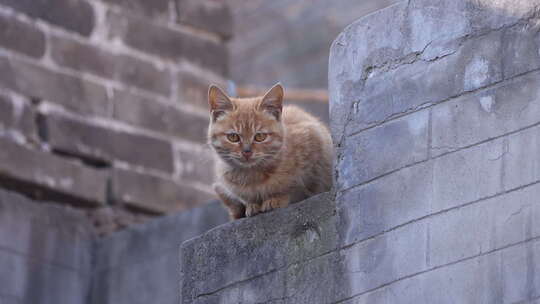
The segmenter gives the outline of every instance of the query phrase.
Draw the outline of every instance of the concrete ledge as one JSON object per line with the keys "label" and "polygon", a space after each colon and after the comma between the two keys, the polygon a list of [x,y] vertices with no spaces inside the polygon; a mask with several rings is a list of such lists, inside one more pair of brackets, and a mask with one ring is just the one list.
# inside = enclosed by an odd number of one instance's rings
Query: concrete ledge
{"label": "concrete ledge", "polygon": [[[325,193],[286,208],[277,210],[251,218],[239,220],[216,228],[199,237],[189,240],[182,244],[180,258],[182,303],[236,303],[243,300],[251,303],[267,301],[285,296],[285,281],[294,279],[285,269],[296,263],[314,258],[334,250],[337,245],[337,233],[335,229],[335,209],[329,193]],[[236,286],[251,280],[250,285],[242,290],[242,295],[238,295]]]}

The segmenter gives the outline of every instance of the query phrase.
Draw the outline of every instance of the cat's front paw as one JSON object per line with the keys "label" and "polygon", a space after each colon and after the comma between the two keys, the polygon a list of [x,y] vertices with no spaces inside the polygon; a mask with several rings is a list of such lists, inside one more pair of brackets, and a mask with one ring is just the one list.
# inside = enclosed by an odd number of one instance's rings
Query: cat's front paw
{"label": "cat's front paw", "polygon": [[266,212],[270,211],[274,209],[286,207],[289,204],[288,197],[278,197],[274,198],[271,198],[266,200],[262,202],[261,210],[262,212]]}
{"label": "cat's front paw", "polygon": [[256,215],[261,212],[261,206],[257,204],[247,204],[245,214],[248,218],[249,217]]}

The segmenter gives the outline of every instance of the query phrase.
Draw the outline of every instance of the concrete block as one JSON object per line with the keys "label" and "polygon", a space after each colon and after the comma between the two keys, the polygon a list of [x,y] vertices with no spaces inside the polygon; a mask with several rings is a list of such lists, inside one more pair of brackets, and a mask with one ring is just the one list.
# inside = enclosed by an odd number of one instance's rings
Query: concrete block
{"label": "concrete block", "polygon": [[101,239],[95,246],[95,271],[101,271],[126,268],[146,262],[166,253],[173,252],[177,255],[180,244],[184,241],[195,237],[211,229],[228,221],[227,211],[221,206],[221,202],[214,201],[199,207],[163,217],[144,224],[135,226]]}
{"label": "concrete block", "polygon": [[478,257],[437,269],[396,282],[379,290],[362,295],[345,303],[349,304],[372,303],[499,303],[529,303],[537,298],[540,294],[540,288],[538,271],[539,241],[531,241]]}
{"label": "concrete block", "polygon": [[334,210],[333,203],[328,201],[327,194],[322,194],[284,209],[280,209],[254,217],[235,221],[217,228],[197,238],[188,241],[183,244],[181,250],[181,256],[182,282],[181,286],[183,303],[190,303],[200,295],[214,292],[230,284],[243,281],[269,273],[291,264],[312,258],[332,250],[336,248],[336,238]]}
{"label": "concrete block", "polygon": [[490,196],[502,191],[502,157],[504,153],[504,143],[502,139],[492,141],[467,149],[443,156],[434,160],[433,185],[433,200],[432,211],[435,212],[457,206],[483,198]]}
{"label": "concrete block", "polygon": [[538,156],[540,155],[540,127],[534,127],[509,136],[508,135],[506,151],[504,157],[504,178],[503,183],[505,190],[511,189],[523,186],[540,180],[540,160]]}
{"label": "concrete block", "polygon": [[538,87],[540,80],[540,73],[535,72],[503,83],[496,87],[458,98],[449,102],[435,106],[433,110],[433,130],[432,147],[433,155],[437,155],[506,134],[540,122],[540,91]]}
{"label": "concrete block", "polygon": [[337,169],[339,173],[337,177],[337,189],[346,189],[370,180],[389,172],[414,163],[426,160],[428,156],[428,129],[429,111],[420,111],[377,127],[347,138],[340,149],[341,157],[337,161]]}
{"label": "concrete block", "polygon": [[434,55],[429,53],[433,49],[426,49],[425,53],[420,54],[417,59],[411,59],[412,63],[406,62],[394,69],[387,71],[382,68],[374,68],[367,77],[363,90],[357,98],[359,100],[351,117],[351,121],[348,125],[347,132],[352,133],[383,121],[390,117],[420,108],[425,105],[434,104],[467,91],[471,91],[502,80],[501,51],[502,32],[494,32],[488,35],[461,43],[454,41],[449,42],[451,48],[448,55],[443,55],[442,58],[434,59],[428,57],[441,55]]}
{"label": "concrete block", "polygon": [[433,172],[433,162],[428,162],[404,169],[338,195],[337,202],[337,211],[340,221],[339,228],[341,244],[345,246],[355,243],[390,229],[430,214],[433,197],[432,186]]}
{"label": "concrete block", "polygon": [[57,265],[69,269],[73,269],[86,274],[90,273],[92,248],[94,240],[94,231],[92,225],[83,213],[70,208],[32,201],[16,193],[5,191],[0,191],[0,248],[9,252],[13,252],[30,257],[37,263]]}
{"label": "concrete block", "polygon": [[435,267],[494,250],[539,236],[540,230],[540,223],[534,219],[540,214],[540,185],[537,184],[517,191],[512,192],[438,215],[429,218],[429,233],[430,241],[429,256],[430,266]]}
{"label": "concrete block", "polygon": [[189,303],[198,304],[217,304],[240,303],[269,303],[267,304],[295,303],[286,297],[284,285],[286,272],[282,271],[276,271],[263,276],[257,277],[245,282],[241,282],[223,290],[210,294],[201,296]]}

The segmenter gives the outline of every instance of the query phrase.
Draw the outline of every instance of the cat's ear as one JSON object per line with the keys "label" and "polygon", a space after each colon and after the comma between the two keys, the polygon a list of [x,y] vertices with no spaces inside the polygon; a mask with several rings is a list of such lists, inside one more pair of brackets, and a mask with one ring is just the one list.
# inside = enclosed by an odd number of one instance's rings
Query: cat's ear
{"label": "cat's ear", "polygon": [[277,83],[264,95],[259,106],[260,110],[269,112],[271,114],[279,121],[281,116],[282,111],[284,92],[284,90],[281,84]]}
{"label": "cat's ear", "polygon": [[210,85],[208,93],[208,100],[213,123],[216,121],[218,117],[224,114],[228,111],[233,110],[233,106],[232,102],[228,96],[218,87],[214,85]]}

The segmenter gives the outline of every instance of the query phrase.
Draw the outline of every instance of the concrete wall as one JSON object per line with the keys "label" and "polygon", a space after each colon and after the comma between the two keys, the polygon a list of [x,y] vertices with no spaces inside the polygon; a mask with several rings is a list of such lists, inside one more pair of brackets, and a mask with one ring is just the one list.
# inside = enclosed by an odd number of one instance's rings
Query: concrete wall
{"label": "concrete wall", "polygon": [[228,224],[183,244],[181,251],[182,277],[182,303],[534,303],[540,300],[540,185],[540,145],[540,63],[538,27],[538,1],[491,1],[445,0],[440,1],[412,0],[400,3],[359,20],[347,28],[334,42],[330,56],[330,115],[332,131],[338,155],[335,173],[336,186],[329,198],[317,197],[290,208]]}
{"label": "concrete wall", "polygon": [[0,304],[75,304],[84,303],[89,296],[92,277],[92,250],[95,234],[92,224],[82,212],[69,207],[56,205],[46,202],[36,203],[16,193],[0,190]]}
{"label": "concrete wall", "polygon": [[206,94],[209,82],[224,83],[228,73],[228,52],[225,44],[232,34],[231,16],[226,5],[218,1],[164,0],[148,1],[78,0],[38,1],[0,0],[0,129],[0,187],[15,190],[40,199],[65,202],[74,206],[93,209],[89,214],[101,233],[108,233],[155,216],[190,208],[213,197],[210,187],[212,170],[210,154],[204,143],[207,124]]}
{"label": "concrete wall", "polygon": [[139,303],[174,304],[178,303],[178,249],[181,243],[227,221],[227,214],[217,201],[191,210],[168,216],[129,228],[105,238],[99,238],[91,221],[82,211],[69,206],[49,202],[35,201],[16,193],[0,190],[0,304],[104,304]]}

